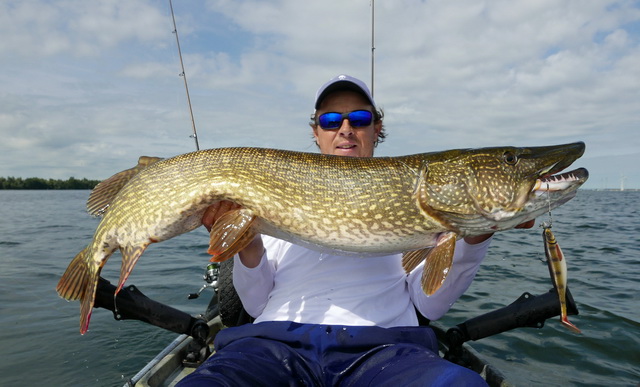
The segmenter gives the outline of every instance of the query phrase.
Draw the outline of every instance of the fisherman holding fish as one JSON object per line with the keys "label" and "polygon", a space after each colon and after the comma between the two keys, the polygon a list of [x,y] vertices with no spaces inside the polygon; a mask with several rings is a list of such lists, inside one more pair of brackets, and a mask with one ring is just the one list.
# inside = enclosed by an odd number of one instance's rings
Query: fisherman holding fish
{"label": "fisherman holding fish", "polygon": [[[225,329],[217,335],[215,343],[216,353],[179,385],[379,385],[404,384],[438,386],[462,385],[467,386],[486,385],[485,381],[475,372],[440,358],[435,334],[429,327],[419,327],[418,313],[431,320],[439,319],[469,287],[488,249],[492,233],[454,241],[453,265],[438,290],[429,296],[424,293],[421,281],[424,264],[420,264],[407,275],[401,266],[402,254],[363,259],[355,256],[339,256],[317,251],[266,235],[258,235],[234,257],[233,283],[245,309],[255,319],[254,323]],[[386,138],[382,113],[364,82],[348,75],[339,75],[318,89],[311,125],[315,141],[322,154],[358,157],[372,157],[376,146]],[[240,207],[232,202],[223,201],[209,207],[201,220],[208,229],[224,214]],[[517,227],[531,228],[533,220]]]}

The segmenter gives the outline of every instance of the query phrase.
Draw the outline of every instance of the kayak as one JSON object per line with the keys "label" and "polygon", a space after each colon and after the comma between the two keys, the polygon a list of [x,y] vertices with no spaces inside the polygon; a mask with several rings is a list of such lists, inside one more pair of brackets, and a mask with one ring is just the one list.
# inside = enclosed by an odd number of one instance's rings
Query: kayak
{"label": "kayak", "polygon": [[[124,385],[128,387],[144,387],[173,386],[184,377],[195,370],[197,365],[187,360],[190,352],[190,347],[194,344],[191,336],[184,334],[179,336],[164,349]],[[461,364],[480,374],[490,386],[501,386],[505,387],[512,386],[499,371],[489,364],[477,351],[465,344],[462,348],[462,353],[459,359]],[[208,322],[210,334],[206,342],[212,352],[213,350],[213,340],[218,332],[225,327],[222,323],[220,316],[216,316]],[[446,336],[446,331],[441,327],[432,323],[431,328],[436,332],[441,348],[441,356],[447,353],[449,348]]]}
{"label": "kayak", "polygon": [[[205,271],[205,284],[198,293],[191,294],[189,298],[196,298],[204,289],[213,288],[214,294],[206,310],[202,315],[194,316],[149,299],[132,284],[118,292],[116,309],[114,302],[115,286],[100,277],[96,299],[96,306],[111,310],[117,320],[132,319],[139,320],[180,334],[134,376],[127,381],[125,386],[173,386],[194,370],[215,351],[213,344],[216,334],[226,327],[252,322],[244,310],[232,284],[232,265],[223,263],[222,265],[212,264]],[[439,345],[440,355],[447,360],[473,370],[482,376],[490,386],[513,386],[500,371],[493,366],[467,343],[514,329],[523,327],[542,328],[546,319],[561,315],[561,308],[556,289],[552,288],[547,294],[535,295],[525,292],[511,304],[446,329],[438,323],[422,319],[419,324],[434,329]],[[570,315],[578,314],[578,309],[567,287],[567,308]]]}

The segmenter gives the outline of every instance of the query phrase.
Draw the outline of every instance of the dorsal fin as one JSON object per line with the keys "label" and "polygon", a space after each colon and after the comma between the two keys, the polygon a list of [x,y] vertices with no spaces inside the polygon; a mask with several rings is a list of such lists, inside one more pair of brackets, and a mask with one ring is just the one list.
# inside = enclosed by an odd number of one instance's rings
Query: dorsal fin
{"label": "dorsal fin", "polygon": [[118,193],[127,183],[135,175],[148,166],[162,160],[162,158],[145,156],[141,156],[138,161],[138,164],[134,167],[117,173],[98,184],[92,191],[87,202],[87,210],[90,215],[95,216],[102,216],[106,211],[109,205]]}

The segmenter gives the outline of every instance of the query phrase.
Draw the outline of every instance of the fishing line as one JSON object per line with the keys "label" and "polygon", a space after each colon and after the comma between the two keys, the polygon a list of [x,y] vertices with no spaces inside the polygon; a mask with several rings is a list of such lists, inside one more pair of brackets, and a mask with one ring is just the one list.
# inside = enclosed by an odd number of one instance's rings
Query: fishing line
{"label": "fishing line", "polygon": [[[551,203],[550,196],[550,190],[549,185],[547,182],[546,185],[547,189],[546,189],[548,208],[548,221],[543,221],[540,225],[540,227],[544,229],[543,230],[551,229],[552,225]],[[546,252],[542,259],[541,257],[539,261],[546,262],[548,265],[549,261],[546,256]],[[547,238],[545,237],[544,236],[544,231],[543,232],[543,238]]]}
{"label": "fishing line", "polygon": [[543,221],[541,225],[544,229],[550,229],[552,226],[552,222],[551,203],[550,192],[550,188],[548,183],[546,183],[547,190],[546,191],[547,195],[548,213],[548,221]]}

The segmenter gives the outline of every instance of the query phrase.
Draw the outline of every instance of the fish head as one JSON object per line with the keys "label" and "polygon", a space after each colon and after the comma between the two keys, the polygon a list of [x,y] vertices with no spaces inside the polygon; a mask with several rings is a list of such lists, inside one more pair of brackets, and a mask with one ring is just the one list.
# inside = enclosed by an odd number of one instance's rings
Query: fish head
{"label": "fish head", "polygon": [[448,151],[452,153],[436,161],[429,162],[425,170],[418,201],[422,209],[462,235],[475,235],[514,227],[566,202],[575,196],[576,191],[588,178],[588,171],[582,168],[559,175],[553,175],[562,171],[583,155],[586,145],[582,142],[542,147],[501,147]]}

